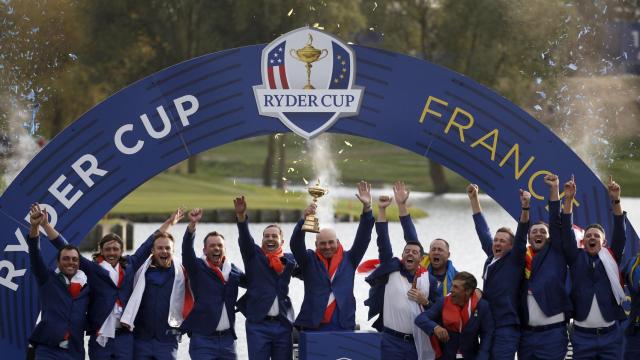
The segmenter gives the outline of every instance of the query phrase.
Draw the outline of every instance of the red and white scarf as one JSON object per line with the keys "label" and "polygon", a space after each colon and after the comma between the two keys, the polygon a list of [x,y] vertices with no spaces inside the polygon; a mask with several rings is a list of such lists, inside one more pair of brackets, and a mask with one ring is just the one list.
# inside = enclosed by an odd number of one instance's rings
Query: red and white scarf
{"label": "red and white scarf", "polygon": [[[81,270],[77,270],[77,271],[70,280],[66,275],[60,273],[59,267],[53,271],[58,275],[60,275],[63,280],[64,278],[65,284],[70,294],[73,299],[76,299],[79,295],[82,289],[87,283],[87,277],[85,273]],[[70,337],[70,332],[68,329],[63,337],[63,341],[58,345],[62,348],[68,348],[68,341]],[[40,321],[40,315],[39,318],[36,323]]]}
{"label": "red and white scarf", "polygon": [[[170,299],[170,307],[167,321],[170,327],[179,327],[191,310],[193,306],[193,295],[189,286],[185,270],[180,263],[173,259],[174,279]],[[133,332],[135,319],[141,303],[146,283],[145,273],[149,269],[152,259],[151,255],[135,274],[134,279],[133,292],[124,310],[120,320],[122,324],[128,325]]]}
{"label": "red and white scarf", "polygon": [[611,286],[612,291],[618,305],[620,305],[626,300],[626,296],[622,287],[621,282],[621,278],[617,262],[616,261],[611,250],[603,246],[598,253],[598,255],[604,267]]}
{"label": "red and white scarf", "polygon": [[[117,326],[123,311],[123,305],[120,299],[116,298],[112,311],[105,320],[98,331],[96,341],[100,346],[105,347],[110,338],[115,338]],[[107,271],[111,280],[117,288],[121,287],[124,277],[124,271],[120,263],[117,263],[114,268],[111,264],[104,260],[104,257],[100,256],[97,258],[99,266]]]}
{"label": "red and white scarf", "polygon": [[[338,243],[338,247],[336,252],[331,259],[330,263],[325,257],[321,255],[320,251],[316,249],[316,255],[318,258],[324,265],[327,270],[329,277],[330,282],[332,282],[339,267],[343,259],[344,251],[342,245]],[[334,312],[337,305],[335,297],[332,291],[329,296],[328,302],[325,310],[321,324],[325,324],[330,322]]]}
{"label": "red and white scarf", "polygon": [[453,303],[451,296],[449,295],[445,298],[442,311],[443,327],[450,331],[461,333],[477,308],[477,304],[479,300],[476,293],[474,291],[466,304],[462,307]]}

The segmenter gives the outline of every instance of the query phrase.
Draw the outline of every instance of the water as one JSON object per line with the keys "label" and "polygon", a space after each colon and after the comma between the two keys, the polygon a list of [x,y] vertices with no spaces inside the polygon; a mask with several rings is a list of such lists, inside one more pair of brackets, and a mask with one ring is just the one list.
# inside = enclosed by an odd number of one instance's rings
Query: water
{"label": "water", "polygon": [[[486,257],[482,250],[476,235],[467,196],[463,194],[451,194],[434,197],[427,194],[411,193],[412,205],[428,211],[429,217],[415,221],[416,228],[423,245],[427,245],[430,240],[438,237],[446,239],[450,244],[451,259],[459,271],[468,271],[475,275],[482,287],[481,271]],[[226,238],[226,257],[239,267],[244,269],[237,241],[237,229],[235,224],[210,224],[198,224],[195,249],[197,257],[202,254],[202,236],[212,230],[220,231]],[[502,226],[508,226],[515,230],[517,224],[507,212],[489,198],[481,196],[483,211],[492,230]],[[363,330],[371,329],[372,321],[367,320],[367,309],[362,302],[367,298],[369,288],[362,275],[356,275],[354,290],[357,305],[356,321]],[[339,238],[346,250],[351,247],[357,227],[357,223],[336,223],[335,228]],[[247,358],[247,349],[245,333],[245,318],[238,312],[235,327],[238,336],[237,347],[239,358]],[[640,224],[640,198],[624,198],[623,203],[631,223]],[[399,255],[404,245],[402,230],[399,222],[393,222],[389,228],[394,254]],[[290,287],[290,294],[295,310],[299,310],[304,295],[302,281],[293,278]],[[134,236],[136,246],[161,225],[159,224],[134,224]],[[177,224],[171,231],[176,241],[175,257],[180,257],[181,238],[186,228],[186,224]],[[364,259],[378,258],[374,230],[372,240]],[[267,224],[250,224],[250,230],[257,242],[261,240],[261,232]],[[185,336],[179,348],[179,359],[188,359],[188,337]],[[289,223],[281,225],[285,234],[285,251],[289,251],[288,238],[296,224]],[[309,248],[313,247],[313,235],[307,235],[306,242]],[[245,292],[241,289],[239,297]]]}

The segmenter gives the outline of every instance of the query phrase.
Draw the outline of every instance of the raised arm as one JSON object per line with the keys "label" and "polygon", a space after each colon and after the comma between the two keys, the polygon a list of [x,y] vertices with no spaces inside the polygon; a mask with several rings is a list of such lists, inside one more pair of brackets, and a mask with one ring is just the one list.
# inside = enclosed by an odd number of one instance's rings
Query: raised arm
{"label": "raised arm", "polygon": [[549,197],[548,212],[549,240],[552,247],[558,251],[562,251],[562,235],[559,193],[559,179],[557,175],[553,174],[548,174],[544,177],[544,181],[549,187],[550,193]]}
{"label": "raised arm", "polygon": [[478,186],[474,184],[470,184],[467,188],[467,194],[469,198],[473,214],[473,218],[477,235],[481,243],[482,248],[486,255],[490,257],[493,256],[492,247],[492,243],[493,239],[488,225],[483,215],[478,197]]}
{"label": "raised arm", "polygon": [[291,250],[294,257],[296,261],[300,267],[305,267],[307,262],[307,258],[306,257],[307,251],[305,243],[305,232],[302,231],[302,225],[304,224],[304,220],[308,215],[315,214],[316,210],[316,203],[312,203],[304,210],[302,219],[300,219],[294,228],[291,236],[290,243]]}
{"label": "raised arm", "polygon": [[392,199],[387,196],[382,196],[379,198],[378,209],[378,216],[376,224],[375,224],[377,236],[377,243],[379,255],[379,259],[381,263],[389,262],[392,258],[392,249],[388,231],[388,223],[386,217],[386,209],[390,204]]}
{"label": "raised arm", "polygon": [[563,203],[563,208],[561,217],[562,237],[562,242],[563,252],[568,264],[572,264],[575,260],[580,250],[578,246],[573,228],[573,219],[572,215],[573,203],[577,190],[574,178],[572,177],[564,186],[564,193],[565,195]]}
{"label": "raised arm", "polygon": [[410,191],[406,187],[404,183],[398,180],[394,185],[393,189],[394,191],[394,197],[399,210],[399,217],[401,225],[403,230],[404,236],[405,241],[419,241],[416,229],[414,225],[407,207],[407,202],[409,195]]}
{"label": "raised arm", "polygon": [[39,228],[46,213],[43,213],[37,204],[33,204],[30,209],[30,228],[27,241],[27,245],[29,250],[30,268],[36,278],[36,281],[41,285],[45,283],[50,275],[42,257],[39,246],[40,239],[39,232],[40,232]]}
{"label": "raised arm", "polygon": [[363,206],[363,211],[361,215],[359,224],[353,244],[348,254],[351,262],[356,268],[362,259],[371,240],[371,234],[375,222],[373,217],[371,203],[371,185],[365,181],[361,181],[358,185],[358,190],[356,197],[359,199]]}
{"label": "raised arm", "polygon": [[525,251],[526,253],[527,236],[530,226],[529,214],[530,210],[530,204],[531,194],[528,192],[521,189],[519,191],[520,196],[521,214],[520,219],[516,230],[514,248],[516,259],[524,261]]}
{"label": "raised arm", "polygon": [[129,261],[133,267],[133,271],[137,271],[149,257],[151,255],[151,251],[153,247],[153,243],[155,236],[157,232],[169,232],[172,227],[184,218],[184,209],[178,208],[170,215],[160,227],[160,228],[150,235],[138,248],[133,254],[129,256]]}
{"label": "raised arm", "polygon": [[182,262],[189,276],[193,277],[195,275],[197,267],[197,258],[195,254],[194,247],[195,236],[197,225],[201,219],[203,214],[202,209],[196,208],[189,212],[189,223],[184,233],[182,245]]}
{"label": "raised arm", "polygon": [[256,253],[255,242],[249,230],[246,212],[247,212],[247,204],[244,196],[234,198],[234,207],[237,219],[238,235],[238,240],[241,253],[244,262],[246,263],[250,261]]}
{"label": "raised arm", "polygon": [[626,243],[626,227],[625,216],[620,202],[621,196],[621,186],[615,182],[610,175],[608,186],[608,192],[611,200],[613,213],[614,217],[612,239],[611,237],[610,246],[618,262],[622,261],[622,256]]}

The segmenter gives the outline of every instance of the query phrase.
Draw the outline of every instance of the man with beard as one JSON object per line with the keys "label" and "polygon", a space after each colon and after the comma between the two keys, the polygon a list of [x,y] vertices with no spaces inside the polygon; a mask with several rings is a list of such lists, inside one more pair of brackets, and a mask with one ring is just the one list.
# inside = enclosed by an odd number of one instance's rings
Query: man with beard
{"label": "man with beard", "polygon": [[[133,359],[134,347],[134,338],[131,332],[120,324],[120,318],[133,290],[134,275],[151,253],[154,237],[159,233],[165,233],[183,217],[182,210],[178,209],[131,255],[123,257],[124,244],[121,238],[115,234],[107,234],[99,241],[99,252],[93,255],[93,261],[81,256],[80,261],[80,269],[85,272],[92,286],[88,313],[89,355],[91,359]],[[45,216],[42,226],[54,246],[59,250],[67,244],[67,240],[52,227]]]}
{"label": "man with beard", "polygon": [[194,298],[194,305],[193,309],[183,322],[182,327],[190,336],[189,353],[192,359],[223,360],[236,359],[235,342],[236,336],[234,328],[235,318],[235,309],[239,286],[245,287],[246,281],[244,273],[235,266],[225,256],[225,241],[223,235],[215,231],[208,233],[204,238],[203,257],[197,258],[193,249],[195,236],[196,225],[202,217],[201,209],[195,209],[190,215],[190,222],[184,235],[182,246],[182,257]]}
{"label": "man with beard", "polygon": [[440,299],[430,308],[418,316],[415,320],[416,325],[429,335],[433,335],[438,339],[441,355],[437,359],[446,360],[452,360],[462,358],[469,360],[489,360],[493,338],[494,328],[494,322],[490,307],[486,300],[480,298],[475,291],[477,284],[475,277],[471,274],[465,271],[456,274],[452,283],[450,295]]}
{"label": "man with beard", "polygon": [[[191,299],[186,283],[184,271],[181,265],[173,259],[174,246],[174,237],[168,232],[157,232],[154,236],[151,255],[142,265],[135,275],[133,291],[121,318],[121,323],[131,329],[134,333],[134,358],[148,360],[172,360],[177,358],[178,343],[182,335],[179,327],[182,322],[185,309],[185,299]],[[181,218],[182,210],[179,215]]]}
{"label": "man with beard", "polygon": [[518,358],[524,360],[549,359],[565,359],[568,341],[566,327],[567,320],[565,315],[571,311],[571,302],[566,288],[567,266],[562,250],[562,243],[560,219],[559,183],[557,175],[550,174],[545,176],[544,181],[550,187],[549,208],[549,225],[539,222],[531,226],[529,220],[529,209],[523,207],[519,226],[528,229],[528,239],[529,245],[526,251],[525,258],[524,281],[521,294],[522,322],[522,332],[518,354]]}
{"label": "man with beard", "polygon": [[604,228],[599,224],[591,224],[585,230],[583,250],[578,247],[573,229],[572,207],[576,192],[576,185],[573,178],[564,185],[565,199],[563,205],[562,230],[564,254],[570,269],[572,284],[571,298],[573,302],[573,312],[574,324],[571,339],[575,359],[620,359],[622,355],[622,329],[619,323],[626,318],[622,303],[626,297],[622,287],[617,263],[622,257],[626,242],[625,225],[626,215],[623,211],[620,202],[621,187],[610,177],[608,185],[608,191],[613,211],[613,230],[611,242],[606,241]]}
{"label": "man with beard", "polygon": [[[305,234],[301,229],[304,222],[304,218],[299,221],[294,229],[291,239],[291,250],[300,268],[304,279],[304,297],[300,312],[295,322],[296,325],[307,331],[338,331],[345,330],[350,331],[355,329],[355,312],[356,306],[353,290],[355,271],[365,253],[371,238],[371,233],[374,223],[371,206],[371,192],[369,183],[361,181],[358,186],[358,192],[356,196],[363,205],[363,211],[360,217],[360,221],[353,245],[350,250],[344,251],[340,242],[334,230],[329,228],[321,229],[316,238],[316,250],[307,250],[304,242]],[[311,204],[304,212],[304,216],[315,213],[315,204]]]}
{"label": "man with beard", "polygon": [[[422,258],[420,265],[424,267],[443,285],[441,288],[442,296],[446,296],[451,289],[453,279],[457,272],[453,264],[450,260],[449,244],[445,239],[437,238],[431,241],[429,248],[429,253]],[[403,182],[398,181],[394,185],[394,196],[399,209],[400,221],[404,233],[404,237],[407,242],[420,242],[414,225],[406,204],[409,196],[409,191]]]}
{"label": "man with beard", "polygon": [[281,227],[274,224],[269,225],[263,230],[261,246],[256,245],[249,231],[247,212],[247,204],[244,196],[234,198],[234,205],[239,235],[239,243],[247,280],[247,292],[238,302],[238,307],[246,318],[246,329],[249,359],[292,359],[293,348],[291,335],[294,315],[290,299],[288,295],[291,277],[297,269],[297,265],[292,254],[284,253],[282,247],[284,240]]}
{"label": "man with beard", "polygon": [[66,245],[58,251],[57,262],[57,268],[53,271],[49,270],[41,255],[39,245],[39,229],[47,215],[46,212],[41,211],[38,205],[34,203],[30,210],[30,227],[27,243],[29,250],[30,268],[37,282],[41,308],[41,319],[33,331],[28,342],[35,347],[35,359],[84,359],[84,340],[83,336],[87,310],[89,302],[89,288],[86,275],[79,269],[80,255],[76,246]]}
{"label": "man with beard", "polygon": [[[515,238],[511,229],[504,227],[498,229],[492,239],[490,230],[483,215],[478,197],[478,185],[470,184],[467,188],[467,193],[471,204],[476,231],[483,249],[487,256],[483,271],[484,286],[483,288],[484,298],[489,302],[495,323],[495,332],[491,355],[491,359],[504,359],[513,360],[520,340],[520,323],[518,309],[519,292],[525,261],[526,234],[527,230],[522,224],[527,222],[521,217]],[[520,189],[520,201],[523,212],[528,212],[531,194]]]}
{"label": "man with beard", "polygon": [[381,196],[379,200],[379,210],[376,224],[377,240],[380,264],[366,279],[371,286],[369,299],[365,300],[365,305],[369,306],[369,319],[379,314],[378,318],[372,326],[382,333],[381,358],[387,360],[419,360],[433,359],[435,354],[429,340],[414,323],[415,318],[442,296],[436,279],[418,264],[423,254],[423,249],[419,242],[407,242],[403,250],[402,259],[393,257],[386,216],[386,209],[392,200],[387,196]]}

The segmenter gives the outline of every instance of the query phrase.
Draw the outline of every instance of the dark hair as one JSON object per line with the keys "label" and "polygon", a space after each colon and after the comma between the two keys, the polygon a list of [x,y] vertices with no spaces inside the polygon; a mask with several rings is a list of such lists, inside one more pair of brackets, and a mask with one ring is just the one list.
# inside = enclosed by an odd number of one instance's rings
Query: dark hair
{"label": "dark hair", "polygon": [[[98,244],[98,252],[92,253],[92,261],[97,262],[98,257],[101,256],[101,252],[105,244],[112,241],[116,241],[120,246],[123,251],[125,249],[123,240],[117,234],[113,233],[105,234]],[[119,264],[120,262],[121,267],[125,267],[127,263],[126,258],[127,257],[121,256],[118,260]]]}
{"label": "dark hair", "polygon": [[588,225],[584,231],[586,233],[589,229],[594,228],[601,231],[604,235],[605,233],[605,231],[601,224],[595,223],[593,224]]}
{"label": "dark hair", "polygon": [[220,233],[216,231],[213,231],[205,235],[203,242],[203,245],[206,247],[208,237],[213,236],[218,236],[222,238],[223,239],[225,239],[223,235]]}
{"label": "dark hair", "polygon": [[439,240],[444,242],[446,246],[448,252],[450,247],[448,242],[444,239],[440,238],[437,238],[431,241],[431,245],[434,241]]}
{"label": "dark hair", "polygon": [[411,245],[418,246],[420,249],[420,254],[423,255],[424,255],[424,250],[420,242],[411,240],[408,241],[407,240],[404,248],[402,249],[406,248],[406,246]]}
{"label": "dark hair", "polygon": [[462,272],[459,272],[455,275],[454,280],[459,280],[463,281],[465,290],[475,290],[477,286],[477,281],[475,277],[470,273],[465,271],[460,271]]}
{"label": "dark hair", "polygon": [[155,241],[160,238],[168,238],[171,242],[175,242],[173,237],[170,233],[161,231],[156,231],[153,236],[153,245],[155,245]]}
{"label": "dark hair", "polygon": [[514,232],[508,227],[500,227],[496,232],[496,233],[500,232],[507,233],[509,236],[510,243],[513,244],[515,236]]}
{"label": "dark hair", "polygon": [[57,256],[57,260],[59,263],[62,252],[68,250],[74,250],[77,252],[78,256],[80,256],[80,252],[78,248],[74,245],[70,244],[66,244],[61,248],[59,250]]}
{"label": "dark hair", "polygon": [[263,232],[263,234],[265,230],[269,228],[274,228],[278,229],[279,235],[282,237],[284,237],[282,228],[277,224],[271,224],[267,226],[266,226]]}

